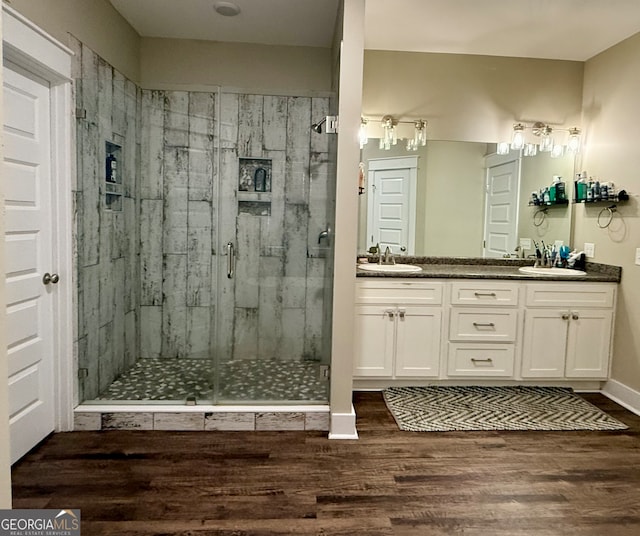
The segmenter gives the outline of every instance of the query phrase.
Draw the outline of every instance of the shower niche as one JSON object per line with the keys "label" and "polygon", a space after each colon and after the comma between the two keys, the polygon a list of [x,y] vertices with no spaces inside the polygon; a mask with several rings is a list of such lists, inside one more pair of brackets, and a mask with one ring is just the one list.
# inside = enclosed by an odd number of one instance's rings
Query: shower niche
{"label": "shower niche", "polygon": [[261,158],[240,158],[239,163],[238,186],[238,212],[255,216],[271,216],[271,211],[272,167],[272,160]]}

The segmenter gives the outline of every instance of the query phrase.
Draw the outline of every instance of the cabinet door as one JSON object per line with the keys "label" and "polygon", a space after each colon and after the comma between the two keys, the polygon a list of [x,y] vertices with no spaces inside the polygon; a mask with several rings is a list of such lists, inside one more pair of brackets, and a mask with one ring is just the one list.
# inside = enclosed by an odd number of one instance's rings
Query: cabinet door
{"label": "cabinet door", "polygon": [[392,377],[393,369],[392,365],[395,341],[395,307],[369,305],[356,306],[354,376],[377,377]]}
{"label": "cabinet door", "polygon": [[550,309],[543,309],[539,310],[526,310],[525,317],[522,362],[522,369],[521,374],[523,378],[556,378],[563,377],[565,373],[565,359],[567,344],[567,334],[570,316],[568,310]]}
{"label": "cabinet door", "polygon": [[399,306],[397,310],[395,372],[395,377],[437,377],[439,373],[441,326],[441,309],[436,307]]}
{"label": "cabinet door", "polygon": [[566,376],[570,378],[596,378],[605,379],[608,375],[613,312],[610,310],[572,309],[569,330],[566,367]]}

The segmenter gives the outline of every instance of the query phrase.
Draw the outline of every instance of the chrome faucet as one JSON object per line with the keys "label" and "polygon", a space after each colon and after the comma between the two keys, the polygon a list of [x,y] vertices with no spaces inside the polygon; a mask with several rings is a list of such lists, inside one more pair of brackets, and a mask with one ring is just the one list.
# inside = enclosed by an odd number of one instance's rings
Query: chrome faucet
{"label": "chrome faucet", "polygon": [[380,255],[380,264],[395,264],[395,260],[393,255],[388,245],[385,250],[384,255]]}

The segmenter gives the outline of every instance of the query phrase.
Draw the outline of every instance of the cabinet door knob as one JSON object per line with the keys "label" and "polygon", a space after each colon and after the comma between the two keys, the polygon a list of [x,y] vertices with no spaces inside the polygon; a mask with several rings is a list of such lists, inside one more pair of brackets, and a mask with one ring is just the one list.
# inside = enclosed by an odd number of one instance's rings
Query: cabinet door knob
{"label": "cabinet door knob", "polygon": [[398,315],[400,319],[404,319],[406,311],[403,309],[399,309],[398,311]]}
{"label": "cabinet door knob", "polygon": [[563,313],[562,316],[561,316],[563,320],[568,320],[569,318],[569,314],[567,313]]}
{"label": "cabinet door knob", "polygon": [[572,319],[574,320],[578,320],[579,318],[579,314],[576,312],[572,312]]}
{"label": "cabinet door knob", "polygon": [[393,319],[395,315],[395,311],[392,309],[387,309],[386,311],[385,309],[385,314],[388,315],[389,319]]}

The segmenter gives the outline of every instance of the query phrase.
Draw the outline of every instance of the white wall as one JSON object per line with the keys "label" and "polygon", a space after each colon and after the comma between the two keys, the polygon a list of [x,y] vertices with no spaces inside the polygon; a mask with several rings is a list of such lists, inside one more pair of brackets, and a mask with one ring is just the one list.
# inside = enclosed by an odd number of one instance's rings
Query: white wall
{"label": "white wall", "polygon": [[[6,323],[5,318],[6,303],[5,290],[5,277],[4,248],[0,248],[0,274],[4,274],[0,281],[0,380],[0,428],[0,509],[6,509],[11,508],[10,452],[9,427],[8,385],[6,379],[8,375],[5,330]],[[0,54],[2,51],[2,9],[0,9]],[[0,124],[4,124],[3,119],[2,92],[0,95]],[[4,195],[0,193],[0,214],[4,214]],[[4,237],[4,217],[0,217],[0,236]],[[2,131],[0,131],[0,162],[3,161]],[[0,87],[3,82],[3,72],[0,70]]]}
{"label": "white wall", "polygon": [[595,261],[622,266],[622,280],[619,291],[612,369],[612,378],[636,390],[640,390],[640,267],[634,264],[635,249],[640,247],[640,183],[638,142],[640,135],[640,34],[637,34],[586,62],[584,90],[584,125],[586,129],[586,148],[583,155],[581,168],[600,180],[611,181],[633,194],[629,202],[620,203],[612,223],[606,230],[597,227],[597,217],[601,206],[576,205],[575,226],[575,242],[580,245],[587,241],[595,244]]}

